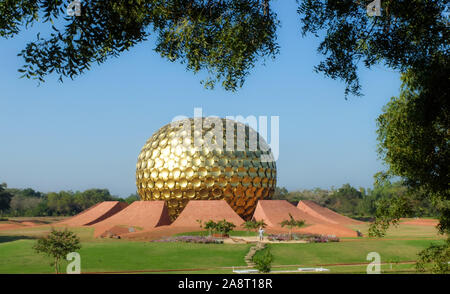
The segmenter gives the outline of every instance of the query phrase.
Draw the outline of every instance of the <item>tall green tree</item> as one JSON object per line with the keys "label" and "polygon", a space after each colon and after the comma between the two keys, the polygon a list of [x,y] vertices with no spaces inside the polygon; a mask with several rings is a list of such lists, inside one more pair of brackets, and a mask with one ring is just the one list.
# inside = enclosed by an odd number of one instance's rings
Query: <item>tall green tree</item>
{"label": "tall green tree", "polygon": [[[450,229],[450,188],[448,184],[450,179],[449,168],[450,151],[449,147],[450,137],[450,113],[448,92],[450,65],[449,59],[442,58],[439,63],[435,65],[434,73],[432,77],[410,70],[402,76],[403,83],[400,95],[392,98],[390,102],[384,107],[383,112],[378,119],[378,129],[379,151],[380,155],[387,164],[389,169],[385,172],[378,175],[381,180],[395,176],[400,176],[404,179],[406,184],[416,192],[412,196],[430,199],[433,205],[440,213],[440,229],[442,233],[448,233]],[[392,214],[394,220],[396,215]]]}
{"label": "tall green tree", "polygon": [[6,183],[2,183],[1,185],[0,183],[0,211],[1,215],[0,216],[2,215],[4,211],[8,210],[10,207],[10,205],[11,199],[13,195],[6,190],[7,186],[7,184]]}
{"label": "tall green tree", "polygon": [[49,234],[45,237],[38,239],[36,243],[33,247],[37,253],[41,253],[53,258],[53,262],[50,264],[54,266],[56,275],[60,272],[59,267],[61,260],[65,259],[68,254],[77,250],[81,248],[80,240],[78,236],[73,232],[66,229],[61,231],[53,228],[52,229]]}
{"label": "tall green tree", "polygon": [[376,64],[382,64],[401,73],[403,84],[400,95],[392,99],[378,119],[379,154],[387,165],[387,171],[377,175],[377,179],[382,181],[393,176],[401,177],[409,189],[407,193],[385,200],[380,200],[377,209],[377,218],[371,229],[371,234],[382,235],[390,224],[398,222],[400,217],[411,212],[413,200],[419,198],[431,201],[440,214],[439,232],[448,234],[450,228],[449,179],[448,167],[450,134],[449,92],[450,88],[449,74],[449,1],[425,0],[381,0],[381,16],[368,17],[365,12],[366,6],[370,1],[336,0],[299,0],[304,34],[326,32],[318,51],[327,57],[315,69],[334,79],[343,80],[347,85],[346,93],[361,94],[361,88],[358,77],[358,68],[362,65],[369,68]]}
{"label": "tall green tree", "polygon": [[359,203],[362,199],[362,193],[355,188],[348,184],[344,184],[343,186],[332,193],[326,201],[325,204],[330,208],[336,211],[343,213],[352,214],[356,214],[356,210]]}
{"label": "tall green tree", "polygon": [[125,197],[125,202],[129,204],[133,203],[135,201],[139,201],[140,199],[139,195],[135,193],[132,194],[130,194],[126,199]]}

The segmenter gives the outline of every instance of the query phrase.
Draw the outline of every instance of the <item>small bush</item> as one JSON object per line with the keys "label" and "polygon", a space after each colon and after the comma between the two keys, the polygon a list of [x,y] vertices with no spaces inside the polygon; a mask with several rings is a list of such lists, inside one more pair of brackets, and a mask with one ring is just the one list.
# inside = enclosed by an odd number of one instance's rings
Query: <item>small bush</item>
{"label": "small bush", "polygon": [[312,243],[317,243],[336,242],[340,242],[339,238],[333,235],[329,235],[309,234],[292,234],[291,236],[288,234],[271,234],[268,236],[268,240],[273,241],[284,241],[297,240],[301,240]]}
{"label": "small bush", "polygon": [[209,236],[210,237],[198,236],[174,236],[176,237],[163,238],[165,239],[152,240],[151,242],[169,243],[176,242],[190,243],[205,244],[223,244],[223,240],[214,238]]}
{"label": "small bush", "polygon": [[274,258],[274,257],[271,252],[269,247],[266,248],[259,251],[253,256],[252,260],[259,272],[266,273],[270,272],[272,263]]}
{"label": "small bush", "polygon": [[49,265],[53,265],[57,274],[60,272],[59,267],[61,260],[65,259],[68,253],[73,252],[81,248],[80,240],[78,236],[73,232],[66,229],[62,231],[52,228],[49,234],[45,237],[38,239],[36,243],[33,248],[37,253],[41,253],[53,258],[53,262]]}

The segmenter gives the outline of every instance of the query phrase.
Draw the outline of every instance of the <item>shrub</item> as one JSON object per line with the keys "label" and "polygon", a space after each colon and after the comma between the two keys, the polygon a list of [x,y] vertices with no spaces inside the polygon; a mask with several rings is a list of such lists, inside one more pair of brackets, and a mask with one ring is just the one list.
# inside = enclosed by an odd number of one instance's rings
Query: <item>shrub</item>
{"label": "shrub", "polygon": [[171,237],[162,239],[154,240],[150,241],[153,242],[159,242],[163,243],[178,242],[190,243],[205,244],[223,244],[223,240],[210,237],[210,236],[206,237],[202,236],[175,236],[177,237]]}
{"label": "shrub", "polygon": [[270,247],[266,247],[266,248],[259,251],[253,256],[252,260],[259,272],[266,273],[270,272],[272,263],[274,258],[274,257],[270,250]]}
{"label": "shrub", "polygon": [[339,238],[333,235],[329,235],[309,234],[292,234],[290,237],[289,234],[271,234],[268,236],[268,240],[273,241],[288,241],[293,239],[294,240],[303,240],[312,243],[316,243],[335,242],[340,242]]}
{"label": "shrub", "polygon": [[236,227],[233,223],[229,222],[224,219],[222,220],[217,222],[217,226],[216,227],[217,231],[218,231],[223,234],[226,235],[230,233]]}
{"label": "shrub", "polygon": [[224,219],[217,222],[212,221],[214,220],[209,220],[208,222],[204,223],[204,228],[208,230],[210,235],[211,235],[212,232],[218,232],[225,235],[232,231],[236,227],[233,223],[229,222]]}

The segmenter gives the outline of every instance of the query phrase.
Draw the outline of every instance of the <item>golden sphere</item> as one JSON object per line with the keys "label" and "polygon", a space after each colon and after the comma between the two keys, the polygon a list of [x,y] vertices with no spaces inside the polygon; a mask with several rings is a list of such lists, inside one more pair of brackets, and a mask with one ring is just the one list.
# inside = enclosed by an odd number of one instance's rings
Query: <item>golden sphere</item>
{"label": "golden sphere", "polygon": [[270,148],[263,138],[253,129],[247,125],[231,120],[211,117],[205,118],[198,118],[176,121],[162,127],[147,140],[138,157],[136,168],[136,182],[138,193],[142,200],[165,200],[168,206],[169,214],[173,221],[184,208],[189,200],[214,200],[225,199],[230,206],[244,219],[249,220],[254,212],[258,200],[270,198],[273,194],[276,186],[276,165]]}

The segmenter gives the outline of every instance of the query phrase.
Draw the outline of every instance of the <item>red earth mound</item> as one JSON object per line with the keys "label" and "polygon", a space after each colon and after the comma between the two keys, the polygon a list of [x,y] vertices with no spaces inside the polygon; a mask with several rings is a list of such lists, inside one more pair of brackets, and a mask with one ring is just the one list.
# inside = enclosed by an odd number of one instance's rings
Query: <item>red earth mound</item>
{"label": "red earth mound", "polygon": [[289,220],[290,218],[289,213],[295,220],[304,220],[306,224],[306,227],[293,229],[293,231],[304,233],[331,235],[342,237],[355,237],[357,236],[356,232],[340,224],[332,223],[321,218],[316,217],[299,209],[285,200],[259,200],[253,216],[256,221],[263,220],[267,224],[269,229],[283,231],[287,228],[282,228],[280,223],[285,220]]}
{"label": "red earth mound", "polygon": [[312,201],[307,200],[303,200],[298,203],[297,208],[304,212],[309,214],[315,217],[331,223],[345,225],[353,225],[362,224],[363,222],[355,220],[337,213],[327,208],[321,206]]}
{"label": "red earth mound", "polygon": [[416,219],[401,219],[401,224],[413,225],[424,226],[437,226],[439,222],[437,219],[422,219],[418,218]]}
{"label": "red earth mound", "polygon": [[210,220],[217,221],[225,219],[226,221],[234,223],[238,227],[242,225],[244,221],[228,204],[225,200],[190,200],[186,206],[170,227],[191,227],[195,228],[200,229],[199,224],[196,220],[202,220],[204,223]]}
{"label": "red earth mound", "polygon": [[110,217],[100,222],[91,225],[94,229],[94,236],[97,237],[107,234],[109,229],[116,227],[131,227],[142,230],[147,230],[159,226],[170,224],[170,221],[167,207],[164,201],[135,201],[124,209]]}
{"label": "red earth mound", "polygon": [[70,218],[57,223],[57,226],[61,224],[71,226],[79,226],[92,225],[99,222],[104,220],[114,215],[126,207],[128,206],[125,202],[113,201],[103,201],[105,202],[98,203],[94,205],[80,213]]}

